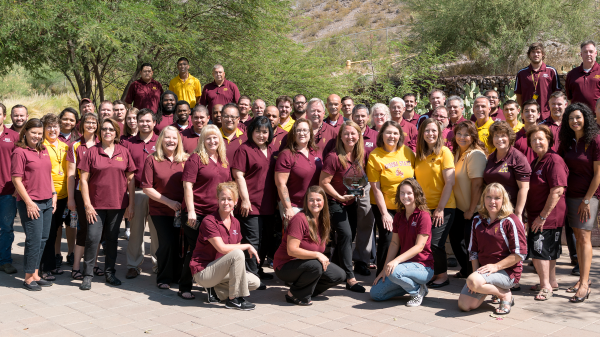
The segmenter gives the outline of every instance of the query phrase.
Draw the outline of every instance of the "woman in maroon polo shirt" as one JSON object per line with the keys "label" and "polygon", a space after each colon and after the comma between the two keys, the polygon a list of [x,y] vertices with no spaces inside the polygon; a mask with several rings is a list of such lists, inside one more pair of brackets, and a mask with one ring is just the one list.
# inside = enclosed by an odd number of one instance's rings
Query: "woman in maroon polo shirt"
{"label": "woman in maroon polo shirt", "polygon": [[171,283],[178,282],[181,274],[183,260],[180,256],[179,241],[179,234],[181,230],[181,206],[184,194],[182,180],[184,165],[189,156],[184,152],[180,134],[174,126],[167,126],[161,132],[156,144],[156,151],[146,159],[141,184],[143,191],[149,198],[149,212],[159,237],[159,246],[156,253],[158,267],[156,283],[159,289],[169,289]]}
{"label": "woman in maroon polo shirt", "polygon": [[218,184],[217,188],[218,210],[205,217],[200,225],[198,238],[189,267],[191,268],[196,283],[208,289],[214,289],[215,294],[208,297],[208,302],[226,300],[225,306],[230,309],[247,310],[253,310],[256,306],[243,298],[250,295],[249,291],[257,289],[261,282],[256,275],[246,271],[245,251],[252,257],[258,258],[258,253],[251,244],[240,244],[242,238],[240,226],[240,222],[232,215],[238,200],[238,191],[236,183],[232,182]]}
{"label": "woman in maroon polo shirt", "polygon": [[131,107],[127,112],[125,116],[125,120],[124,133],[121,137],[122,141],[129,138],[129,137],[136,136],[138,132],[137,119],[137,114],[139,111],[137,108]]}
{"label": "woman in maroon polo shirt", "polygon": [[[255,117],[247,130],[249,136],[247,141],[237,149],[232,165],[232,174],[239,187],[241,203],[239,209],[238,219],[241,224],[242,235],[245,241],[253,245],[256,250],[264,254],[265,248],[260,249],[263,244],[268,245],[267,240],[263,241],[267,236],[263,234],[263,228],[268,227],[274,218],[276,199],[276,188],[273,173],[275,161],[273,157],[273,149],[269,145],[273,138],[274,133],[269,119],[264,116]],[[256,258],[247,256],[247,267],[250,272],[260,277],[265,278],[263,273],[259,271],[259,265]]]}
{"label": "woman in maroon polo shirt", "polygon": [[85,216],[88,222],[88,228],[84,252],[83,281],[80,286],[80,290],[90,290],[93,276],[93,267],[97,258],[97,252],[100,241],[104,239],[104,248],[106,257],[104,270],[106,282],[117,287],[122,282],[115,276],[115,266],[117,253],[119,228],[123,217],[131,219],[133,217],[135,186],[134,175],[136,168],[129,152],[126,148],[119,144],[120,131],[119,124],[113,119],[109,118],[102,121],[99,135],[100,143],[90,148],[84,159],[79,162],[78,166],[81,176],[81,194],[84,202]]}
{"label": "woman in maroon polo shirt", "polygon": [[277,276],[290,287],[285,297],[287,302],[304,306],[312,305],[311,297],[315,297],[332,287],[346,281],[345,271],[330,261],[323,253],[330,236],[330,220],[325,191],[320,186],[310,186],[305,194],[302,211],[296,214],[285,226],[282,241],[274,257],[273,267]]}
{"label": "woman in maroon polo shirt", "polygon": [[181,278],[179,282],[179,290],[178,295],[184,299],[194,299],[195,297],[191,292],[193,284],[193,277],[190,268],[190,260],[198,238],[198,226],[206,216],[215,212],[218,208],[217,197],[214,192],[218,184],[232,180],[226,153],[226,146],[220,130],[214,125],[208,125],[203,128],[196,148],[185,164],[182,177],[184,192],[184,202],[182,206],[182,225],[185,239],[190,252],[185,255]]}
{"label": "woman in maroon polo shirt", "polygon": [[431,248],[432,225],[431,216],[422,188],[414,178],[407,178],[401,182],[397,190],[396,199],[398,206],[398,211],[394,217],[392,241],[385,262],[385,269],[377,276],[370,291],[371,298],[377,301],[382,301],[398,296],[409,294],[411,298],[406,305],[410,307],[419,306],[428,293],[427,284],[433,276],[434,259]]}
{"label": "woman in maroon polo shirt", "polygon": [[385,109],[372,107],[371,109],[371,113],[373,126],[373,130],[379,132],[384,123],[391,120],[391,116],[389,110],[390,109]]}
{"label": "woman in maroon polo shirt", "polygon": [[345,121],[340,127],[337,138],[336,151],[327,154],[320,177],[320,186],[327,192],[332,231],[336,232],[335,239],[336,243],[332,257],[332,261],[339,265],[346,273],[346,289],[361,293],[365,292],[365,288],[358,283],[354,275],[352,263],[352,243],[356,234],[357,222],[357,203],[355,199],[355,195],[349,194],[344,182],[344,174],[351,169],[364,175],[365,160],[363,139],[360,127],[352,121]]}
{"label": "woman in maroon polo shirt", "polygon": [[27,290],[38,291],[44,286],[52,286],[52,282],[42,279],[38,274],[38,269],[50,230],[52,218],[57,201],[57,195],[51,176],[52,166],[48,151],[44,145],[43,124],[39,119],[35,118],[27,121],[20,133],[19,140],[12,154],[11,169],[12,180],[17,193],[17,207],[26,237],[25,241],[24,262],[25,279],[23,285]]}
{"label": "woman in maroon polo shirt", "polygon": [[529,256],[532,260],[541,282],[531,289],[540,292],[535,296],[535,300],[544,301],[553,296],[553,290],[558,290],[558,284],[556,278],[556,261],[560,254],[560,239],[566,213],[566,206],[564,194],[568,179],[569,171],[564,161],[556,152],[551,149],[554,143],[554,137],[549,128],[543,125],[535,125],[527,131],[528,146],[537,154],[537,158],[531,162],[532,174],[530,181],[530,187],[525,208],[527,212],[528,220],[531,224],[528,228],[528,240]]}
{"label": "woman in maroon polo shirt", "polygon": [[473,310],[481,306],[487,295],[496,295],[500,300],[499,308],[494,311],[498,315],[505,315],[509,313],[515,301],[510,289],[518,283],[522,272],[522,260],[527,256],[527,247],[523,224],[515,214],[507,192],[500,183],[493,183],[485,187],[481,198],[477,216],[473,219],[471,235],[468,249],[474,272],[467,278],[467,282],[461,291],[458,301],[459,308],[463,311]]}
{"label": "woman in maroon polo shirt", "polygon": [[[66,158],[68,164],[67,175],[68,197],[67,206],[71,212],[76,212],[78,216],[78,224],[71,277],[77,280],[82,280],[83,276],[80,269],[80,263],[84,253],[88,224],[85,214],[85,210],[79,182],[80,176],[77,165],[80,161],[84,160],[86,154],[89,149],[99,142],[96,135],[99,127],[99,119],[96,113],[86,113],[82,118],[78,127],[81,137],[69,146]],[[95,260],[94,273],[100,277],[103,273],[97,265],[97,260]]]}
{"label": "woman in maroon polo shirt", "polygon": [[300,118],[294,124],[288,135],[285,149],[280,152],[276,162],[275,171],[275,182],[277,187],[279,199],[279,209],[282,219],[286,222],[301,210],[305,193],[309,186],[318,185],[320,175],[323,163],[318,147],[315,145],[311,125],[307,119]]}
{"label": "woman in maroon polo shirt", "polygon": [[576,248],[580,271],[580,277],[577,283],[566,291],[575,294],[569,301],[574,302],[583,302],[590,294],[589,277],[593,253],[591,239],[591,230],[596,227],[600,193],[600,134],[597,123],[594,119],[594,115],[587,105],[579,103],[575,103],[568,106],[563,114],[562,127],[559,134],[560,142],[559,152],[563,157],[566,164],[569,169],[568,185],[566,197],[567,215],[568,223],[574,231],[576,238]]}

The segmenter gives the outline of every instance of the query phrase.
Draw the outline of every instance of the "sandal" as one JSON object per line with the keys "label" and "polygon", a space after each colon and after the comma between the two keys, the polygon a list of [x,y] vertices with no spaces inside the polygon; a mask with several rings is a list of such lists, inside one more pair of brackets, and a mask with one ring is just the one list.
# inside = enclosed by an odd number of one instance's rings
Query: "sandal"
{"label": "sandal", "polygon": [[512,306],[514,306],[514,297],[512,297],[510,302],[501,300],[499,306],[495,311],[496,314],[499,315],[506,315],[510,313]]}
{"label": "sandal", "polygon": [[51,274],[53,273],[49,272],[44,272],[40,277],[45,280],[48,281],[55,281],[56,279],[56,277]]}
{"label": "sandal", "polygon": [[534,298],[537,301],[545,301],[549,299],[549,298],[553,296],[553,291],[549,290],[544,288],[543,290],[542,288]]}
{"label": "sandal", "polygon": [[[542,289],[540,284],[536,284],[536,285],[531,287],[530,290],[533,291],[541,291]],[[552,291],[558,291],[559,289],[559,287],[554,287],[553,286]]]}
{"label": "sandal", "polygon": [[160,289],[165,289],[163,290],[170,289],[170,285],[168,284],[162,283],[158,283],[157,286]]}
{"label": "sandal", "polygon": [[[181,298],[185,300],[193,300],[195,299],[195,295],[193,293],[189,292],[184,292],[178,291],[177,295]],[[183,296],[183,294],[188,294],[191,296],[187,297]]]}
{"label": "sandal", "polygon": [[[577,292],[579,288],[578,288],[574,286],[570,286],[572,287],[568,287],[566,290],[567,293],[577,293]],[[591,285],[591,281],[587,284],[590,285]]]}
{"label": "sandal", "polygon": [[514,285],[511,289],[510,288],[511,292],[517,291],[521,291],[521,287],[520,284],[518,284]]}
{"label": "sandal", "polygon": [[312,301],[307,301],[299,299],[294,296],[290,296],[286,294],[285,295],[286,300],[289,304],[290,303],[302,306],[308,306],[312,305]]}
{"label": "sandal", "polygon": [[105,274],[105,272],[101,270],[98,266],[97,266],[93,268],[93,271],[94,275],[99,276],[104,276]]}
{"label": "sandal", "polygon": [[589,295],[591,294],[591,289],[588,288],[588,292],[586,296],[582,297],[577,297],[575,294],[571,299],[570,297],[569,302],[574,303],[578,303],[583,302],[587,299],[589,299]]}
{"label": "sandal", "polygon": [[46,272],[52,275],[61,275],[65,272],[62,269],[58,268],[57,268],[53,270]]}
{"label": "sandal", "polygon": [[499,300],[498,296],[494,295],[492,295],[491,302],[493,304],[500,304],[500,298]]}
{"label": "sandal", "polygon": [[80,270],[72,270],[71,275],[71,277],[75,280],[83,280],[83,276]]}

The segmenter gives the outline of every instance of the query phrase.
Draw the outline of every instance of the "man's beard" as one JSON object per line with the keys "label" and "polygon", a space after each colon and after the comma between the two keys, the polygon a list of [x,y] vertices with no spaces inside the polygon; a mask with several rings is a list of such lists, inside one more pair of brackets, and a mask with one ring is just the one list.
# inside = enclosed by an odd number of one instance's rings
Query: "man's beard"
{"label": "man's beard", "polygon": [[163,114],[168,114],[166,115],[173,114],[175,112],[175,108],[176,108],[174,104],[170,110],[167,106],[163,105],[162,106],[162,110]]}

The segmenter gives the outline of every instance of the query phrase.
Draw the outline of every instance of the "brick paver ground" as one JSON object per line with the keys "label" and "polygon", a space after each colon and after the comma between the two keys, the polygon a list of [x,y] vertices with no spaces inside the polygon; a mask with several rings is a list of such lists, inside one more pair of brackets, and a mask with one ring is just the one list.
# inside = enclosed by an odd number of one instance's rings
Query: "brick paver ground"
{"label": "brick paver ground", "polygon": [[[204,304],[205,294],[195,290],[196,300],[186,301],[176,296],[176,289],[160,290],[155,285],[155,274],[151,274],[151,261],[146,257],[143,267],[144,271],[137,279],[125,280],[125,249],[128,241],[120,240],[117,275],[124,283],[119,287],[110,287],[104,283],[103,277],[95,277],[91,291],[79,291],[80,281],[71,280],[69,265],[63,264],[66,273],[57,277],[56,284],[39,292],[30,292],[22,288],[22,259],[24,235],[18,222],[15,227],[16,238],[13,247],[14,264],[20,273],[10,275],[0,272],[0,336],[116,336],[243,336],[274,335],[284,337],[307,336],[338,336],[342,337],[365,336],[529,336],[600,336],[600,276],[600,249],[594,249],[596,259],[592,266],[593,289],[589,300],[579,304],[567,303],[569,296],[564,290],[578,279],[569,274],[571,268],[566,257],[561,258],[558,264],[560,290],[548,302],[533,301],[533,293],[527,289],[538,281],[531,267],[526,267],[522,280],[523,291],[515,293],[516,304],[510,315],[500,320],[489,316],[493,308],[489,303],[474,312],[462,313],[457,308],[457,298],[465,280],[451,279],[451,286],[431,291],[421,307],[411,308],[404,306],[408,298],[400,298],[380,303],[370,300],[368,293],[356,294],[339,287],[326,292],[324,296],[315,298],[312,307],[301,307],[288,304],[284,301],[285,288],[280,280],[267,281],[268,289],[264,291],[253,291],[249,300],[257,305],[256,311],[244,312],[225,309],[223,304]],[[375,276],[357,277],[364,286],[371,284]],[[67,243],[63,240],[64,252]]]}

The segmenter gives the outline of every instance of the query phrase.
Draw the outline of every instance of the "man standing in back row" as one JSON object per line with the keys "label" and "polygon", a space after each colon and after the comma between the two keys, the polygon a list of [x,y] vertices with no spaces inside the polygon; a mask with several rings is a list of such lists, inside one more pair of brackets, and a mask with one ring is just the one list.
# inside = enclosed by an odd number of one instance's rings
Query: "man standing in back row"
{"label": "man standing in back row", "polygon": [[130,84],[125,101],[127,104],[127,108],[130,109],[132,104],[135,108],[140,109],[148,108],[149,109],[156,113],[159,107],[159,104],[163,89],[161,84],[153,79],[153,69],[151,63],[144,63],[141,67],[141,77]]}
{"label": "man standing in back row", "polygon": [[597,51],[595,42],[590,40],[582,43],[580,55],[582,59],[582,65],[573,69],[567,74],[565,86],[566,94],[570,104],[578,102],[586,104],[593,111],[597,101],[600,97],[600,66],[596,61]]}
{"label": "man standing in back row", "polygon": [[188,102],[191,108],[194,108],[196,104],[200,99],[201,93],[201,86],[200,81],[189,73],[189,62],[187,58],[181,56],[177,62],[178,76],[174,77],[169,83],[169,89],[175,93],[180,100],[184,100]]}
{"label": "man standing in back row", "polygon": [[236,84],[230,81],[225,79],[225,72],[223,66],[218,64],[213,67],[212,75],[215,81],[204,86],[200,100],[200,104],[207,106],[208,110],[212,111],[213,106],[217,104],[225,105],[229,103],[235,103],[236,105],[240,98],[240,93]]}

